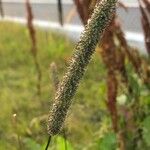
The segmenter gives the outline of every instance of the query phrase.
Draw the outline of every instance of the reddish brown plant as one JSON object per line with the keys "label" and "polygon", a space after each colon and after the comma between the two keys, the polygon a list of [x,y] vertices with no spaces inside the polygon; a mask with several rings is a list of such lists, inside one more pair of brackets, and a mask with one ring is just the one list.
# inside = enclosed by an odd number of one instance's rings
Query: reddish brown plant
{"label": "reddish brown plant", "polygon": [[145,43],[147,51],[150,57],[150,24],[148,16],[150,16],[150,1],[148,0],[142,0],[144,1],[139,0],[139,3],[141,14],[142,15],[141,18],[142,25],[145,37]]}
{"label": "reddish brown plant", "polygon": [[29,0],[26,0],[27,17],[27,25],[29,32],[30,37],[32,46],[31,47],[31,53],[33,57],[35,65],[37,72],[38,77],[36,78],[38,78],[37,85],[37,91],[38,95],[41,95],[41,71],[39,63],[37,59],[37,47],[36,34],[33,23],[33,15],[31,6]]}
{"label": "reddish brown plant", "polygon": [[86,24],[86,19],[85,21],[84,16],[85,18],[83,8],[81,1],[82,0],[73,0],[79,14],[81,20],[84,25]]}

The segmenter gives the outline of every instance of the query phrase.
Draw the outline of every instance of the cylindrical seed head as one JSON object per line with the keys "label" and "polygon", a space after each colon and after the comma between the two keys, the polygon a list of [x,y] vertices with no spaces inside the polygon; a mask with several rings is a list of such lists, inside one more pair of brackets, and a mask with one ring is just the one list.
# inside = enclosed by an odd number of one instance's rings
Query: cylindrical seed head
{"label": "cylindrical seed head", "polygon": [[108,25],[114,13],[115,13],[116,5],[117,0],[101,0],[103,1],[99,2],[95,8],[90,20],[88,22],[80,38],[80,40],[77,44],[75,48],[75,51],[72,58],[69,66],[66,73],[63,78],[62,83],[61,81],[59,85],[55,96],[54,103],[50,112],[48,122],[48,132],[51,136],[59,133],[60,130],[64,122],[68,109],[71,105],[72,99],[75,93],[79,82],[85,71],[86,67],[90,61],[91,57],[95,50],[96,44],[97,44],[99,39],[101,39],[104,31]]}

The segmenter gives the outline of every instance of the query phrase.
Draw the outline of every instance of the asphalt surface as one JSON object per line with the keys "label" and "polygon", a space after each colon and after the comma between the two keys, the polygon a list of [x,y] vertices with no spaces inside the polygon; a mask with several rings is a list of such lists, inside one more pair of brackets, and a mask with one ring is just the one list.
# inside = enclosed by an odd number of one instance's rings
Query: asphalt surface
{"label": "asphalt surface", "polygon": [[[40,2],[44,3],[42,2],[46,3],[44,2],[49,3],[53,3],[57,1],[55,0],[30,0],[30,2],[37,2],[35,3],[39,2],[42,3]],[[119,0],[121,1],[128,4],[136,4],[137,2],[137,0]],[[4,2],[24,2],[24,0],[1,0]],[[72,0],[62,0],[63,3],[66,3],[64,2],[68,3],[72,3]]]}

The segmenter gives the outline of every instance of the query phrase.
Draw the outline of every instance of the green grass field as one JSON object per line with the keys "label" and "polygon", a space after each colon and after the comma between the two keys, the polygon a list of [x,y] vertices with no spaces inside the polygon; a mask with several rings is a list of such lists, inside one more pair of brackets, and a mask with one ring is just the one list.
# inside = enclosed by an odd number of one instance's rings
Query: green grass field
{"label": "green grass field", "polygon": [[[15,24],[10,22],[0,22],[0,101],[0,150],[44,150],[48,138],[47,131],[47,116],[54,97],[54,89],[51,74],[50,65],[53,61],[57,64],[59,77],[61,79],[66,69],[69,60],[73,51],[74,43],[64,36],[60,34],[51,31],[47,31],[36,29],[37,33],[38,55],[38,59],[42,73],[42,79],[41,86],[42,92],[40,98],[37,94],[36,83],[37,85],[37,74],[32,55],[30,51],[31,45],[28,30],[24,25]],[[92,60],[80,85],[69,113],[65,125],[67,140],[68,150],[116,150],[116,137],[111,128],[111,120],[108,112],[106,108],[106,73],[105,68],[101,60],[100,55],[96,52]],[[65,142],[63,138],[63,132],[60,135],[53,138],[49,150],[65,150]],[[145,106],[150,104],[150,97],[148,92],[142,85],[143,92],[141,92],[142,98],[141,106],[146,112],[149,107]],[[138,85],[133,81],[134,86],[136,86],[135,93],[138,91]],[[148,120],[147,126],[150,120]]]}
{"label": "green grass field", "polygon": [[[1,105],[0,116],[0,150],[9,149],[14,150],[19,148],[19,142],[23,150],[32,149],[38,150],[30,146],[30,143],[36,146],[36,145],[40,147],[45,145],[47,141],[46,121],[44,116],[48,114],[54,94],[54,90],[52,81],[50,77],[50,64],[53,62],[57,63],[60,80],[64,72],[73,50],[73,43],[64,36],[55,33],[38,30],[37,32],[38,54],[38,58],[42,72],[42,84],[41,82],[42,91],[41,98],[37,94],[36,84],[37,80],[36,71],[30,49],[31,45],[28,31],[26,27],[8,22],[8,23],[0,22],[0,34],[1,32],[0,41],[0,101]],[[95,142],[95,138],[100,125],[100,121],[103,116],[103,111],[105,111],[105,80],[103,71],[104,67],[100,61],[100,55],[95,55],[87,71],[76,95],[74,99],[74,104],[71,109],[66,123],[67,129],[68,139],[75,147],[80,149],[83,145],[90,146],[91,142]],[[13,114],[17,114],[16,119],[14,119]],[[38,121],[43,117],[44,117],[43,121]]]}

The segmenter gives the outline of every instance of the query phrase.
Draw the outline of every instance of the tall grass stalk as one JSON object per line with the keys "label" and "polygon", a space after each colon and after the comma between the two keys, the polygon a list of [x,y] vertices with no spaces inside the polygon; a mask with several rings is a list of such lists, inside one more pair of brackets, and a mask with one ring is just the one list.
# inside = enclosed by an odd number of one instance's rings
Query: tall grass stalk
{"label": "tall grass stalk", "polygon": [[40,65],[37,58],[37,45],[36,36],[36,32],[34,28],[33,21],[33,15],[31,6],[29,0],[26,0],[26,4],[27,16],[27,25],[29,32],[30,37],[32,44],[31,42],[32,46],[31,49],[31,53],[33,57],[34,63],[36,68],[37,74],[37,93],[40,97],[41,93],[41,83],[42,73],[40,67]]}
{"label": "tall grass stalk", "polygon": [[60,25],[63,25],[63,13],[62,4],[62,0],[58,0],[58,12],[59,16],[57,17],[59,17],[59,21]]}
{"label": "tall grass stalk", "polygon": [[2,0],[0,0],[0,11],[1,17],[4,17],[4,13]]}
{"label": "tall grass stalk", "polygon": [[78,12],[79,12],[79,15],[81,20],[83,24],[86,24],[86,22],[84,18],[84,14],[82,6],[81,8],[82,5],[80,0],[73,0]]}
{"label": "tall grass stalk", "polygon": [[50,77],[52,80],[52,81],[55,91],[57,90],[59,82],[58,73],[57,66],[55,62],[52,62],[50,65]]}
{"label": "tall grass stalk", "polygon": [[150,24],[149,20],[150,12],[150,1],[148,0],[142,0],[144,1],[138,0],[139,2],[139,4],[141,12],[141,20],[144,33],[145,37],[145,44],[147,51],[150,57]]}

